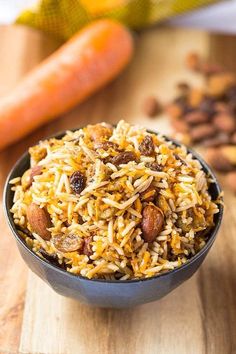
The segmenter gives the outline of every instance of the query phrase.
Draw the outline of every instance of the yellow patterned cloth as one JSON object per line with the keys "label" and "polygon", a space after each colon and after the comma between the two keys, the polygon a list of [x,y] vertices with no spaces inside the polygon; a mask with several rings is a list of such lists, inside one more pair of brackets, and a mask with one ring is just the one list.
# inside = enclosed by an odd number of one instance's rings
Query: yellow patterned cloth
{"label": "yellow patterned cloth", "polygon": [[33,9],[25,10],[18,18],[16,22],[21,24],[25,24],[42,30],[66,40],[82,27],[91,21],[101,18],[106,17],[112,18],[120,21],[131,28],[136,29],[142,28],[155,22],[163,20],[167,18],[201,6],[216,2],[218,0],[127,0],[39,0],[38,5]]}

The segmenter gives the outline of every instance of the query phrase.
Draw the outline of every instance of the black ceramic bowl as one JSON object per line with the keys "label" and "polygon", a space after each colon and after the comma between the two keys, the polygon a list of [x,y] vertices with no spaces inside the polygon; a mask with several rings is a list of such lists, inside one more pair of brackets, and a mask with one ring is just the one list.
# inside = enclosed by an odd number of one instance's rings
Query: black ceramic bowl
{"label": "black ceramic bowl", "polygon": [[[222,205],[219,206],[220,212],[215,215],[215,226],[210,230],[207,243],[200,252],[193,257],[185,264],[173,270],[151,278],[138,280],[115,281],[97,280],[89,279],[71,274],[41,258],[34,253],[26,244],[19,235],[13,220],[10,210],[13,203],[13,193],[9,184],[10,180],[23,174],[29,167],[29,154],[25,153],[17,162],[10,173],[5,184],[4,195],[4,209],[7,220],[11,230],[16,240],[18,248],[24,260],[32,271],[35,273],[58,293],[65,296],[70,297],[91,305],[102,307],[121,308],[139,305],[160,299],[185,281],[193,275],[202,263],[209,251],[215,239],[222,220],[223,213],[223,209]],[[199,160],[202,165],[205,172],[210,175],[214,182],[211,184],[210,193],[214,200],[217,198],[221,191],[215,176],[207,164],[194,152],[189,150],[195,158]],[[66,133],[60,133],[55,137],[61,137]],[[173,142],[177,145],[179,143]]]}

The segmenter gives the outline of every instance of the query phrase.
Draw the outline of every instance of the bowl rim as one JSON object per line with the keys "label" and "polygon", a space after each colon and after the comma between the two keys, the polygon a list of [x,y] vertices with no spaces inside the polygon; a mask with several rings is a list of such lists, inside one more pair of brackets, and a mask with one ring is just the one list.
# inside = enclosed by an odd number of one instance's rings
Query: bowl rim
{"label": "bowl rim", "polygon": [[[113,284],[123,284],[145,282],[150,281],[171,275],[173,275],[189,267],[205,254],[206,251],[211,247],[215,240],[223,218],[224,207],[222,203],[219,206],[219,213],[217,214],[217,220],[214,226],[209,232],[210,236],[203,248],[185,263],[173,269],[157,275],[147,278],[120,280],[92,279],[71,273],[53,264],[37,255],[26,243],[19,234],[15,225],[12,214],[8,208],[8,199],[11,192],[11,186],[9,182],[13,177],[15,171],[24,161],[29,159],[29,153],[27,149],[17,160],[8,174],[4,187],[3,194],[3,208],[5,217],[9,227],[17,242],[36,260],[42,262],[44,266],[48,267],[52,270],[72,279],[70,280],[86,281]],[[216,177],[210,166],[205,161],[197,152],[174,139],[170,138],[165,135],[153,130],[147,129],[147,132],[161,135],[165,140],[170,141],[177,146],[185,146],[188,152],[192,154],[194,159],[198,160],[203,168],[204,172],[208,174],[213,181],[211,185],[215,185],[219,197],[222,192],[222,190]],[[65,135],[67,131],[74,131],[84,128],[81,127],[60,131],[38,141],[35,145],[37,145],[40,141],[52,138],[60,139]],[[221,197],[221,198],[223,202],[223,197]]]}

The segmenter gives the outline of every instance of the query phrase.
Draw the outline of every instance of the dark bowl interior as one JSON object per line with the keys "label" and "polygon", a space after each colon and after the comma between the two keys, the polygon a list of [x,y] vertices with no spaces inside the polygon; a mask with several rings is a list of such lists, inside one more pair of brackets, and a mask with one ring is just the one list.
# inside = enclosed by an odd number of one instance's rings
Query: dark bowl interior
{"label": "dark bowl interior", "polygon": [[[15,238],[22,257],[32,271],[35,273],[61,295],[74,298],[78,300],[95,306],[120,308],[134,306],[157,300],[166,295],[194,274],[205,258],[209,251],[215,239],[222,220],[223,212],[223,206],[219,205],[219,213],[215,215],[214,221],[216,225],[209,231],[207,243],[200,252],[193,257],[185,264],[175,269],[154,277],[139,280],[111,281],[96,279],[89,279],[71,274],[36,255],[26,244],[19,234],[10,211],[13,203],[13,194],[9,181],[14,178],[22,175],[29,167],[29,155],[27,151],[15,164],[8,177],[5,186],[3,199],[5,215],[11,230]],[[201,164],[204,170],[214,181],[211,185],[209,191],[213,200],[216,200],[221,192],[219,185],[214,174],[210,168],[201,157],[190,149],[188,149]],[[65,132],[53,136],[61,139]],[[176,146],[180,144],[172,140]]]}

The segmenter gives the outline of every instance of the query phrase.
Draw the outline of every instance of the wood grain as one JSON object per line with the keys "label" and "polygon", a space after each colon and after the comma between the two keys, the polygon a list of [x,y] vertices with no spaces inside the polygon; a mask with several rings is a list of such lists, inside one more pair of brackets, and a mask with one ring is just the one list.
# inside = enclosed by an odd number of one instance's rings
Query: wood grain
{"label": "wood grain", "polygon": [[[213,248],[200,270],[186,283],[160,301],[127,310],[108,310],[89,307],[58,295],[32,273],[28,273],[17,251],[12,237],[0,213],[2,229],[0,252],[1,265],[0,270],[0,353],[49,354],[101,354],[166,354],[170,353],[185,354],[226,354],[236,352],[235,330],[236,326],[236,239],[236,198],[226,189],[225,194],[226,210],[223,225]],[[38,140],[58,131],[104,120],[114,123],[123,118],[132,123],[138,123],[165,133],[170,133],[170,128],[164,115],[156,119],[150,119],[144,116],[140,109],[143,99],[153,93],[163,102],[167,102],[175,93],[175,82],[182,80],[187,80],[198,86],[202,83],[201,78],[185,70],[182,59],[189,50],[197,50],[205,56],[214,56],[214,52],[218,53],[222,62],[228,51],[233,56],[231,46],[234,40],[219,37],[196,31],[164,28],[159,27],[147,30],[136,37],[136,52],[134,60],[118,79],[65,116],[42,128],[0,154],[0,188],[2,188],[9,169],[22,152]],[[0,53],[2,58],[0,72],[0,94],[6,92],[19,80],[21,76],[55,48],[58,44],[31,30],[18,27],[7,27],[0,30]],[[225,53],[219,55],[221,46]],[[220,178],[224,186],[224,177]]]}

